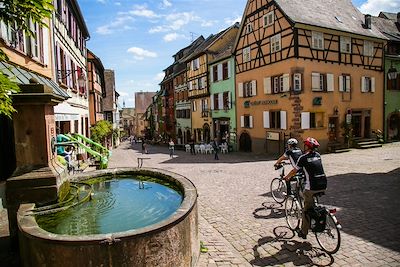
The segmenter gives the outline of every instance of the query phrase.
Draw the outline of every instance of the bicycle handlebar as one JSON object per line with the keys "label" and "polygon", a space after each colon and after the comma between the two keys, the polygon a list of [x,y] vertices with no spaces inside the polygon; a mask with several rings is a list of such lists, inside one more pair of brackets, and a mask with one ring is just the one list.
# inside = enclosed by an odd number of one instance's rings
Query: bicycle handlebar
{"label": "bicycle handlebar", "polygon": [[286,162],[282,162],[276,165],[274,165],[275,170],[279,170],[280,169],[285,165],[292,165],[290,163]]}

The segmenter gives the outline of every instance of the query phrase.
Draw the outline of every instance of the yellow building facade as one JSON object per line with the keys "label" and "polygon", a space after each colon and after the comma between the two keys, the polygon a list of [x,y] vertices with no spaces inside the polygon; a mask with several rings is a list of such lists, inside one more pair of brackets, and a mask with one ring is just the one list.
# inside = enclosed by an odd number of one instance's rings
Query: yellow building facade
{"label": "yellow building facade", "polygon": [[[249,0],[246,6],[240,30],[235,44],[237,123],[239,143],[239,150],[256,152],[277,154],[283,152],[285,140],[293,136],[301,141],[310,135],[320,141],[322,151],[326,151],[335,144],[347,141],[349,133],[356,138],[370,138],[374,129],[383,129],[383,48],[386,40],[375,28],[371,28],[370,21],[349,3],[340,3],[334,7],[330,7],[326,4],[317,5],[320,9],[316,9],[315,1],[279,1]],[[339,13],[342,8],[352,11],[347,14]]]}

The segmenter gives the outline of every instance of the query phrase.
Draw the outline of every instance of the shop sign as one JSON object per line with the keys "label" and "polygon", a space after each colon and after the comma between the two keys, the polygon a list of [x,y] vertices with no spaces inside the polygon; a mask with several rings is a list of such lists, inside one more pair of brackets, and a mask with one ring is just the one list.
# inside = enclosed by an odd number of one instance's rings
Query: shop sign
{"label": "shop sign", "polygon": [[278,100],[258,100],[256,101],[246,101],[244,102],[244,106],[245,108],[249,108],[250,106],[267,105],[274,105],[278,104]]}
{"label": "shop sign", "polygon": [[279,133],[273,132],[267,132],[266,135],[267,136],[266,139],[269,140],[279,141]]}

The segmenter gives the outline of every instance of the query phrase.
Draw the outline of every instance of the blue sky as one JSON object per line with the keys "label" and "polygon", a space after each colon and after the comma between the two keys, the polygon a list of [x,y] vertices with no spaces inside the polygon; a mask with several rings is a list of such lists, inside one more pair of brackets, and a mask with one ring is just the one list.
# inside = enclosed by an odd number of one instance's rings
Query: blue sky
{"label": "blue sky", "polygon": [[[101,59],[105,68],[114,70],[116,75],[116,89],[120,95],[120,106],[125,101],[127,107],[134,107],[134,93],[142,90],[154,92],[159,90],[159,83],[163,77],[163,70],[173,63],[173,55],[182,48],[190,44],[191,40],[201,35],[205,37],[226,28],[241,19],[247,0],[145,0],[141,1],[131,0],[78,0],[81,9],[91,36],[86,46]],[[400,12],[400,0],[353,0],[353,4],[358,7],[362,12],[377,15],[380,10],[395,12]]]}

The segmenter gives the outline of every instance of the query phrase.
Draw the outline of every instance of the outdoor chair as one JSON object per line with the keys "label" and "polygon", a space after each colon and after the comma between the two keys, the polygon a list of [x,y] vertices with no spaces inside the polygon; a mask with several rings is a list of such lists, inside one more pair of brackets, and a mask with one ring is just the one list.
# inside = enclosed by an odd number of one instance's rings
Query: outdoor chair
{"label": "outdoor chair", "polygon": [[196,153],[200,153],[200,146],[196,144],[195,146],[194,144],[195,152]]}
{"label": "outdoor chair", "polygon": [[210,153],[208,154],[213,154],[213,148],[211,144],[207,144],[205,148],[205,150],[206,154]]}
{"label": "outdoor chair", "polygon": [[186,152],[190,152],[190,145],[188,144],[185,145],[185,150]]}
{"label": "outdoor chair", "polygon": [[221,153],[225,154],[228,153],[228,147],[227,143],[223,143],[221,146]]}
{"label": "outdoor chair", "polygon": [[204,144],[202,144],[198,147],[200,147],[200,152],[203,154],[207,153],[206,152],[206,148]]}

